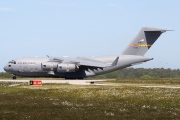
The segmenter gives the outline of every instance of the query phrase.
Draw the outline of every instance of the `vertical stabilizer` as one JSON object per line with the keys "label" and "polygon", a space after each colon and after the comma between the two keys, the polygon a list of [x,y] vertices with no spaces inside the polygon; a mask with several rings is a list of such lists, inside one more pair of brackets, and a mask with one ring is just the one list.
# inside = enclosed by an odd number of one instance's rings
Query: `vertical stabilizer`
{"label": "vertical stabilizer", "polygon": [[159,37],[162,33],[168,31],[164,29],[153,28],[149,27],[143,27],[138,34],[132,41],[125,50],[122,54],[123,55],[137,55],[144,56],[144,55],[151,47],[154,43]]}

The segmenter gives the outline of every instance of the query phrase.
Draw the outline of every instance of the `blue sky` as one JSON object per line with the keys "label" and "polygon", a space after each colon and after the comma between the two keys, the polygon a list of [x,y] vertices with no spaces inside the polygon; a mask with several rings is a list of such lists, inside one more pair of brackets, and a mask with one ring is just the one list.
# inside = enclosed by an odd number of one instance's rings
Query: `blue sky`
{"label": "blue sky", "polygon": [[135,67],[154,68],[162,68],[180,69],[180,54],[179,56],[180,34],[180,0],[174,0],[173,1],[167,0],[125,0],[61,0],[0,0],[0,40],[1,44],[0,49],[0,71],[3,71],[3,66],[10,60],[21,57],[40,56],[44,56],[48,55],[53,56],[82,56],[86,57],[93,56],[120,55],[121,53],[136,35],[142,26],[147,26],[175,30],[163,34],[147,53],[145,56],[154,58],[154,60]]}

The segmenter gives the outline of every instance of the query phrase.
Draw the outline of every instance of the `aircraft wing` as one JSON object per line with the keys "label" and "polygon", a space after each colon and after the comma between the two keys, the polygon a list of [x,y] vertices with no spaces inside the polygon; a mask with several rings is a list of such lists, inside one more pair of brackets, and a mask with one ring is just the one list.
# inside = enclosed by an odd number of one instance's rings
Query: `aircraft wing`
{"label": "aircraft wing", "polygon": [[69,63],[75,64],[79,66],[85,66],[90,67],[103,68],[111,66],[115,66],[117,63],[119,58],[118,56],[112,64],[108,64],[100,61],[88,58],[82,57],[78,57],[71,59],[73,58],[68,58],[64,59],[56,57],[54,57],[49,61],[54,62]]}
{"label": "aircraft wing", "polygon": [[110,66],[109,64],[99,61],[87,58],[82,57],[78,57],[74,60],[70,62],[75,62],[78,64],[76,65],[83,66],[95,67],[104,68]]}

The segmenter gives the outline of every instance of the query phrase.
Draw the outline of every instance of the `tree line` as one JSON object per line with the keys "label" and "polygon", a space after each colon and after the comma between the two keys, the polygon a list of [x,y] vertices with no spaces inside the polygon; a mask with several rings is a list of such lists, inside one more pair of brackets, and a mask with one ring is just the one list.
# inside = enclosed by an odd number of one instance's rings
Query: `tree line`
{"label": "tree line", "polygon": [[101,75],[95,76],[95,78],[105,78],[103,79],[108,78],[141,78],[145,79],[156,78],[180,78],[180,69],[172,69],[168,68],[170,69],[158,68],[147,68],[149,69],[145,68],[126,68],[124,69],[123,69],[109,73]]}
{"label": "tree line", "polygon": [[[126,68],[124,69],[123,69],[112,72],[101,75],[100,75],[93,77],[90,78],[94,78],[100,79],[113,78],[142,78],[144,79],[148,78],[146,79],[155,78],[180,78],[180,69],[172,69],[156,68],[150,69],[152,68]],[[12,75],[6,72],[0,72],[0,78],[12,78]]]}

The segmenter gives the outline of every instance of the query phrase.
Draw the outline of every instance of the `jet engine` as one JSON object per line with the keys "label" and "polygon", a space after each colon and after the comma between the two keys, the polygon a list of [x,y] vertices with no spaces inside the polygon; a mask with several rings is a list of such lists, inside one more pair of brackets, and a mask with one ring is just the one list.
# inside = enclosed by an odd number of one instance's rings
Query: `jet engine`
{"label": "jet engine", "polygon": [[76,72],[79,68],[77,65],[73,64],[58,64],[57,67],[57,72]]}
{"label": "jet engine", "polygon": [[49,62],[43,62],[45,63],[41,63],[42,69],[45,71],[50,71],[51,69],[51,71],[57,68],[57,63]]}

